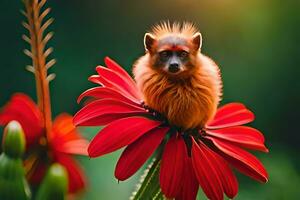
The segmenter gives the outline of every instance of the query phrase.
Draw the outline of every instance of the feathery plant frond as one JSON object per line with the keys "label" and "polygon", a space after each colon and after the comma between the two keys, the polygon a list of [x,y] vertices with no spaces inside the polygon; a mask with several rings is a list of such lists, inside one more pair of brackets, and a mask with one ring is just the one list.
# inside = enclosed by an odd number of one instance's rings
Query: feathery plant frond
{"label": "feathery plant frond", "polygon": [[35,74],[38,104],[43,115],[46,134],[48,134],[51,129],[52,124],[51,119],[51,109],[49,89],[49,82],[55,78],[55,74],[48,74],[48,69],[52,67],[57,61],[54,59],[49,60],[48,57],[53,51],[52,47],[46,48],[47,44],[53,36],[53,32],[46,33],[46,29],[52,24],[54,18],[49,18],[47,17],[50,12],[51,8],[43,8],[47,0],[22,0],[25,6],[25,10],[20,12],[27,18],[27,21],[22,22],[22,25],[27,29],[29,34],[22,36],[23,40],[30,45],[30,49],[24,49],[24,53],[32,59],[32,65],[25,66],[27,70]]}
{"label": "feathery plant frond", "polygon": [[[51,25],[54,20],[52,17],[45,21],[45,19],[52,9],[48,8],[41,12],[42,7],[46,4],[46,0],[40,0],[42,1],[34,0],[23,0],[25,7],[25,11],[20,12],[27,18],[28,22],[22,22],[22,24],[29,32],[29,36],[25,35],[26,34],[22,35],[22,39],[31,45],[31,51],[26,49],[23,51],[26,55],[33,59],[32,56],[38,57],[45,60],[46,69],[48,69],[56,63],[55,59],[49,60],[51,61],[46,62],[47,57],[54,51],[52,47],[45,49],[48,42],[53,36],[53,32],[49,32],[45,34],[45,30]],[[32,49],[34,44],[40,47],[36,49]],[[38,54],[43,52],[44,58]],[[34,51],[35,55],[32,55]],[[28,70],[31,71],[33,70]]]}

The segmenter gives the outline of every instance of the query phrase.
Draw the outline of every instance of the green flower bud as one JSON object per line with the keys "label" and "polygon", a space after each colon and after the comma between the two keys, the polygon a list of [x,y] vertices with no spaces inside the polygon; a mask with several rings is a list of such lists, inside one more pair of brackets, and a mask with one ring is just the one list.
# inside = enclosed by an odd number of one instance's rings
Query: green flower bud
{"label": "green flower bud", "polygon": [[16,121],[10,121],[6,127],[5,126],[3,141],[3,150],[8,156],[16,158],[21,157],[25,150],[25,138],[23,130],[20,124]]}
{"label": "green flower bud", "polygon": [[31,195],[28,185],[26,181],[22,162],[21,157],[25,149],[25,141],[24,134],[21,127],[19,123],[15,121],[11,121],[5,129],[3,140],[3,148],[4,152],[0,156],[0,200],[26,200],[30,199]]}
{"label": "green flower bud", "polygon": [[57,163],[53,163],[55,164],[52,164],[47,173],[37,193],[36,200],[50,200],[54,199],[59,200],[65,200],[68,186],[68,177],[66,169],[61,165]]}

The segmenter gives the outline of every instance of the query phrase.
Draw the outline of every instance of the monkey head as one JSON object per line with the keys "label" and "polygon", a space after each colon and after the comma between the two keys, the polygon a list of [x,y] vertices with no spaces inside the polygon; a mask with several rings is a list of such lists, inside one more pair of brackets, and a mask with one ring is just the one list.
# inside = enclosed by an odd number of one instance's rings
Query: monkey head
{"label": "monkey head", "polygon": [[[162,29],[157,30],[152,33],[146,33],[144,37],[144,44],[146,51],[150,56],[150,65],[153,69],[172,77],[182,77],[189,74],[193,73],[195,66],[200,66],[196,62],[198,61],[197,57],[200,51],[202,42],[202,38],[200,32],[192,31],[181,32],[184,30],[188,30],[188,26],[184,29],[180,28],[178,32],[174,27],[168,31],[162,32],[158,32]],[[164,30],[168,30],[166,27]]]}

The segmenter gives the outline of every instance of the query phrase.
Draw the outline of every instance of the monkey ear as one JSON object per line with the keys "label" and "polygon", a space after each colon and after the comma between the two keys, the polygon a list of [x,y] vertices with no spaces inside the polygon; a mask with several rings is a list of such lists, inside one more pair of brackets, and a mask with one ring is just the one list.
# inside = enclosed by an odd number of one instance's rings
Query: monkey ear
{"label": "monkey ear", "polygon": [[197,51],[198,50],[201,49],[202,45],[202,36],[200,32],[198,32],[194,34],[192,38],[192,42],[195,46]]}
{"label": "monkey ear", "polygon": [[155,38],[151,33],[146,33],[144,37],[144,42],[145,50],[147,51],[151,51],[152,46],[154,43],[156,39]]}

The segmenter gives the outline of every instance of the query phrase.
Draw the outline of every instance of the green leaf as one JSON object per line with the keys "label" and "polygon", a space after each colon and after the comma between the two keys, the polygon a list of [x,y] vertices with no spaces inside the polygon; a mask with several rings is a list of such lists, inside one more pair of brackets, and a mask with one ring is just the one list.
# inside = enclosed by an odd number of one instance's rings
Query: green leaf
{"label": "green leaf", "polygon": [[53,163],[55,164],[52,164],[47,173],[37,193],[36,200],[54,200],[52,199],[59,200],[65,200],[68,186],[68,179],[66,169],[61,165],[57,163]]}
{"label": "green leaf", "polygon": [[159,180],[159,179],[160,159],[155,159],[154,160],[148,167],[145,171],[141,178],[141,183],[137,186],[137,190],[135,191],[130,199],[135,200],[143,200],[148,199],[157,200],[161,200],[165,199],[160,189]]}

